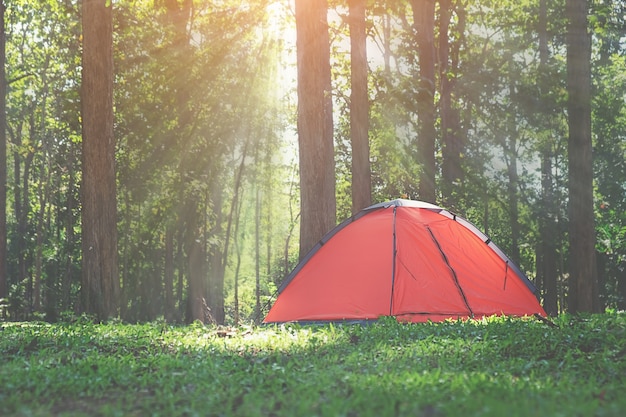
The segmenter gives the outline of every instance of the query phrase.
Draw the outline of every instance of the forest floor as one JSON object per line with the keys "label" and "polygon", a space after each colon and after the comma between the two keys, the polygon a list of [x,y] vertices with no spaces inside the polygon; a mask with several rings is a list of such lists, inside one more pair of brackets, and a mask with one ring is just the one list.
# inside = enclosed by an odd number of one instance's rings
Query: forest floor
{"label": "forest floor", "polygon": [[328,325],[316,327],[288,326],[226,329],[201,325],[173,326],[162,323],[135,325],[117,323],[97,325],[84,320],[61,324],[0,322],[0,416],[352,416],[470,417],[475,416],[626,416],[626,313],[611,312],[600,315],[578,316],[563,315],[555,319],[556,328],[532,319],[495,318],[480,321],[415,324],[399,324],[387,317],[371,325]]}

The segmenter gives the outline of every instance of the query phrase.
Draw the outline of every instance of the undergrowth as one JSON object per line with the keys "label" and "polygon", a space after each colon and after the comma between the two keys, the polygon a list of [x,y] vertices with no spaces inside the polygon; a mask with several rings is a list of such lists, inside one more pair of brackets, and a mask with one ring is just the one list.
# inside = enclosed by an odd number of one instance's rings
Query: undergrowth
{"label": "undergrowth", "polygon": [[415,416],[434,417],[457,416],[622,416],[626,410],[626,314],[613,312],[601,315],[579,316],[562,315],[555,320],[556,328],[532,319],[494,318],[478,321],[414,324],[400,324],[388,317],[370,325],[329,325],[313,327],[290,325],[255,328],[225,329],[200,325],[172,326],[160,322],[140,325],[119,324],[95,324],[85,321],[58,324],[34,323],[0,323],[0,415],[7,416],[306,416]]}

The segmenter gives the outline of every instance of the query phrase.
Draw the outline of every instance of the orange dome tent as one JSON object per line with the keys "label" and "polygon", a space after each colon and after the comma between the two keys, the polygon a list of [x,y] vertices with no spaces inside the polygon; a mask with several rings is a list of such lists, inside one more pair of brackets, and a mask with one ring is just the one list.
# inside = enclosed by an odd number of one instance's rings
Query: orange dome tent
{"label": "orange dome tent", "polygon": [[535,295],[536,288],[520,270],[491,240],[468,221],[432,204],[406,200],[396,200],[370,206],[340,224],[327,234],[302,260],[280,286],[278,296],[263,323],[298,322],[350,321],[376,320],[381,316],[394,316],[400,321],[409,322],[441,321],[451,318],[477,318],[494,315],[524,316],[538,314],[546,316]]}

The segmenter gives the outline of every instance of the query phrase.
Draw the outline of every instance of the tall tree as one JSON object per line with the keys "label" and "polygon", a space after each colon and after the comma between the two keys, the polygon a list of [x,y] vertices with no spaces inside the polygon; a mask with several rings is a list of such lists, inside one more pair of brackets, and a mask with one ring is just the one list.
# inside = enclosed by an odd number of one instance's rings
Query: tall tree
{"label": "tall tree", "polygon": [[461,133],[459,109],[454,105],[454,94],[456,86],[456,80],[458,73],[460,45],[464,29],[465,15],[461,1],[456,6],[456,31],[451,44],[451,24],[455,6],[451,0],[439,0],[440,7],[439,20],[439,40],[438,44],[440,95],[439,105],[440,113],[442,157],[442,183],[441,187],[444,201],[447,207],[455,207],[462,193],[460,188],[464,178],[463,168],[461,164],[464,145],[463,137]]}
{"label": "tall tree", "polygon": [[6,217],[7,177],[7,142],[6,127],[7,122],[6,115],[6,73],[5,69],[6,55],[5,7],[4,1],[0,1],[0,101],[0,299],[4,298],[8,295],[7,240],[7,221]]}
{"label": "tall tree", "polygon": [[349,0],[349,20],[351,51],[351,72],[350,123],[350,128],[352,155],[352,212],[354,213],[370,205],[372,201],[371,194],[371,173],[369,155],[369,140],[368,136],[369,124],[368,77],[366,39],[366,0]]}
{"label": "tall tree", "polygon": [[[537,256],[541,259],[541,269],[537,271],[537,275],[541,278],[544,290],[544,310],[550,315],[558,315],[558,304],[557,281],[558,270],[557,265],[557,240],[558,228],[556,224],[556,206],[554,191],[554,183],[552,171],[553,143],[552,129],[546,129],[548,133],[541,146],[541,164],[542,208],[539,218],[540,252]],[[548,15],[547,0],[540,0],[539,5],[538,28],[539,52],[539,75],[540,101],[538,109],[541,117],[551,113],[550,104],[548,97],[551,82],[548,72],[549,51],[548,46]]]}
{"label": "tall tree", "polygon": [[82,310],[95,315],[102,320],[118,315],[119,299],[119,286],[117,240],[117,220],[115,158],[115,142],[113,132],[113,62],[112,5],[110,0],[84,0],[82,6],[83,49],[82,62],[82,82],[81,97],[83,129],[82,162],[83,179],[82,186],[82,247],[83,259],[82,282]]}
{"label": "tall tree", "polygon": [[300,173],[301,209],[300,242],[300,258],[304,257],[326,232],[336,225],[335,175],[330,58],[330,48],[327,19],[327,0],[296,0],[295,4],[298,87],[298,134]]}
{"label": "tall tree", "polygon": [[566,15],[568,19],[567,40],[567,84],[568,98],[567,102],[569,135],[568,141],[569,221],[569,269],[571,282],[569,290],[568,308],[572,312],[592,312],[598,310],[599,306],[595,252],[595,237],[593,199],[592,145],[591,130],[591,38],[587,25],[588,0],[566,0]]}
{"label": "tall tree", "polygon": [[[509,114],[506,121],[507,126],[505,133],[506,137],[502,138],[503,153],[507,168],[507,179],[508,177],[507,191],[509,226],[511,234],[510,238],[511,240],[508,251],[509,255],[515,263],[520,263],[519,237],[520,235],[519,209],[519,190],[518,157],[518,152],[517,138],[519,134],[517,130],[515,115]],[[511,86],[512,95],[515,87]]]}
{"label": "tall tree", "polygon": [[417,107],[419,123],[419,129],[417,141],[418,158],[421,165],[421,171],[419,185],[419,199],[435,204],[436,198],[435,180],[436,170],[435,150],[436,140],[435,121],[436,117],[434,100],[435,96],[435,52],[434,35],[435,13],[435,0],[411,0],[414,23],[416,30],[419,59],[419,90]]}

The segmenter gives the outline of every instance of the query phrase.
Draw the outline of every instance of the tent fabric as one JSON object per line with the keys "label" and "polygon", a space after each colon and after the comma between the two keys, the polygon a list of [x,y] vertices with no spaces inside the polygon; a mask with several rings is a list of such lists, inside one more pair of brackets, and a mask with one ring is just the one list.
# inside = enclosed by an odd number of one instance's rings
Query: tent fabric
{"label": "tent fabric", "polygon": [[536,288],[514,263],[484,234],[468,221],[440,207],[427,203],[408,200],[395,200],[370,206],[334,228],[306,255],[280,286],[278,297],[265,319],[265,323],[375,320],[382,316],[395,316],[399,321],[418,322],[473,318],[495,315],[523,316],[537,314],[546,315],[535,296]]}

